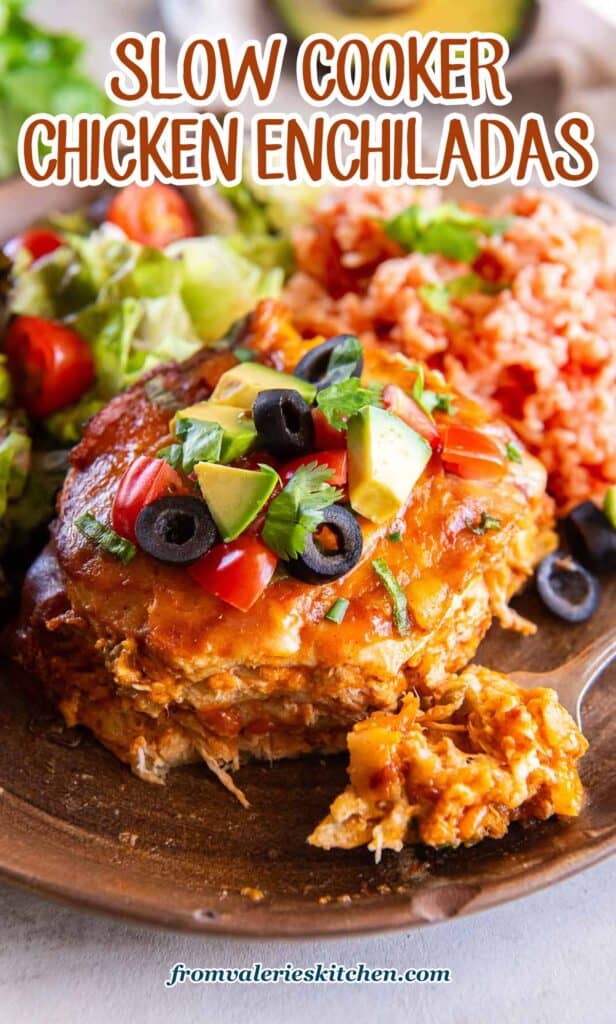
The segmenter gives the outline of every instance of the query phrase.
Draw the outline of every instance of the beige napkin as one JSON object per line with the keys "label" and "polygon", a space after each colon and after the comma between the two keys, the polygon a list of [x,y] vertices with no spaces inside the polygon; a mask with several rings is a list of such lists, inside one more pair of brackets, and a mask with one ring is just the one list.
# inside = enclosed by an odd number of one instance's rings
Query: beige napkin
{"label": "beige napkin", "polygon": [[[595,127],[595,146],[599,159],[599,173],[592,187],[600,198],[616,207],[616,20],[610,21],[596,13],[578,0],[542,0],[537,25],[526,45],[509,63],[507,77],[512,86],[525,78],[532,78],[549,73],[557,76],[559,81],[558,112],[583,111],[593,120]],[[616,12],[616,0],[606,0],[604,9]]]}

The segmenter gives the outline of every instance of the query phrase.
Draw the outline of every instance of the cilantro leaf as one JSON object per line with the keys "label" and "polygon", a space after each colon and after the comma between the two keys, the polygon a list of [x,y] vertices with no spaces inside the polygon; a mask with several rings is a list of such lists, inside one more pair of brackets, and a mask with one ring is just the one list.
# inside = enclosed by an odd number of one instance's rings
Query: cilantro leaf
{"label": "cilantro leaf", "polygon": [[75,525],[85,537],[97,544],[100,548],[119,560],[123,565],[127,565],[134,557],[137,551],[136,547],[132,542],[121,536],[114,530],[97,519],[92,513],[88,511],[80,516],[75,521]]}
{"label": "cilantro leaf", "polygon": [[357,367],[363,355],[363,349],[357,337],[352,335],[346,335],[331,353],[324,378],[331,384],[341,382],[350,378]]}
{"label": "cilantro leaf", "polygon": [[295,559],[304,552],[309,534],[313,533],[323,521],[322,512],[342,498],[342,492],[326,483],[332,475],[332,470],[326,466],[319,466],[316,461],[300,467],[293,475],[285,487],[271,502],[268,509],[262,533],[263,542],[284,560]]}
{"label": "cilantro leaf", "polygon": [[384,224],[387,235],[408,251],[424,253],[437,253],[460,262],[472,262],[481,251],[476,235],[502,235],[510,225],[510,219],[484,217],[471,213],[452,203],[445,203],[433,209],[412,205]]}
{"label": "cilantro leaf", "polygon": [[168,463],[171,467],[177,471],[183,471],[183,446],[180,444],[173,444],[158,451],[156,457],[162,459]]}
{"label": "cilantro leaf", "polygon": [[391,600],[394,622],[399,635],[404,635],[408,634],[410,627],[406,594],[384,559],[380,558],[372,561],[372,567],[384,586]]}
{"label": "cilantro leaf", "polygon": [[468,521],[466,523],[467,528],[473,533],[477,535],[483,535],[489,531],[498,531],[501,527],[501,522],[500,518],[492,516],[484,512],[482,512],[478,523],[474,524]]}
{"label": "cilantro leaf", "polygon": [[336,429],[341,430],[346,429],[348,419],[363,408],[367,406],[381,406],[382,385],[372,384],[364,388],[358,378],[353,377],[333,384],[317,393],[317,405],[330,424]]}
{"label": "cilantro leaf", "polygon": [[522,458],[520,450],[518,446],[512,442],[508,442],[506,446],[506,455],[508,460],[518,464],[522,463]]}
{"label": "cilantro leaf", "polygon": [[[182,442],[182,468],[185,474],[191,473],[198,462],[218,462],[220,458],[224,433],[222,428],[218,423],[190,418],[179,417],[176,421],[175,431],[177,438]],[[172,457],[176,458],[176,453],[172,452]]]}
{"label": "cilantro leaf", "polygon": [[420,401],[420,404],[427,413],[431,414],[435,411],[451,414],[455,412],[455,408],[453,404],[453,398],[450,394],[438,393],[427,389],[423,391]]}

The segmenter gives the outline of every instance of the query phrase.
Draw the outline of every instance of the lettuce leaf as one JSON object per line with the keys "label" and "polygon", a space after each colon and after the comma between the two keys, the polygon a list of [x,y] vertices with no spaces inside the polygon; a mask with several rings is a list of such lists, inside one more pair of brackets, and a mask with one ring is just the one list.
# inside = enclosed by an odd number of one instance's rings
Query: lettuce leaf
{"label": "lettuce leaf", "polygon": [[167,248],[166,253],[176,259],[182,270],[182,281],[180,293],[198,336],[206,343],[220,339],[234,322],[253,310],[259,300],[264,297],[277,295],[282,287],[284,275],[282,269],[276,267],[265,271],[235,251],[226,239],[210,236],[177,241]]}
{"label": "lettuce leaf", "polygon": [[161,364],[174,359],[181,360],[189,357],[199,349],[200,345],[187,312],[179,296],[172,294],[166,297],[137,299],[127,298],[91,306],[78,315],[73,324],[78,333],[89,342],[94,356],[97,382],[96,394],[107,400],[137,381],[141,375]]}

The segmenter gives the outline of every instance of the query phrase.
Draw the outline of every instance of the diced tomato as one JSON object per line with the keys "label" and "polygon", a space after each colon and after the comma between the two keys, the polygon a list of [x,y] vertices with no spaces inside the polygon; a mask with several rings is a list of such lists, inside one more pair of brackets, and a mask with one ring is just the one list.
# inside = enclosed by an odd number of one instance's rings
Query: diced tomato
{"label": "diced tomato", "polygon": [[195,236],[198,232],[196,222],[189,205],[179,191],[174,187],[160,183],[155,183],[146,187],[131,185],[116,194],[109,207],[106,220],[117,225],[132,240],[141,244],[159,248],[163,248],[174,241]]}
{"label": "diced tomato", "polygon": [[261,595],[271,580],[277,565],[277,556],[257,537],[249,534],[245,534],[231,542],[218,545],[188,568],[188,573],[204,590],[242,611],[248,611]]}
{"label": "diced tomato", "polygon": [[304,465],[316,462],[319,466],[325,466],[332,470],[332,476],[327,483],[339,487],[344,487],[348,479],[348,456],[346,450],[334,450],[332,451],[319,451],[296,459],[286,464],[282,469],[280,473],[283,484],[286,484],[297,469]]}
{"label": "diced tomato", "polygon": [[404,392],[401,388],[395,385],[387,385],[383,391],[383,403],[386,409],[395,414],[427,441],[435,453],[442,451],[443,443],[440,433],[435,424],[415,400]]}
{"label": "diced tomato", "polygon": [[10,371],[18,398],[33,416],[42,418],[75,402],[87,391],[94,381],[95,372],[94,361],[88,345],[77,333],[61,324],[41,318],[28,316],[18,316],[12,321],[6,334],[4,346]]}
{"label": "diced tomato", "polygon": [[134,542],[136,521],[141,509],[160,497],[176,494],[186,493],[187,488],[179,474],[164,460],[141,455],[137,457],[121,478],[112,508],[112,522],[114,530],[122,536]]}
{"label": "diced tomato", "polygon": [[481,431],[462,425],[452,424],[444,428],[442,458],[446,469],[466,479],[481,480],[491,480],[503,478],[506,471],[504,455],[496,441]]}
{"label": "diced tomato", "polygon": [[315,431],[315,447],[319,450],[346,449],[346,432],[335,429],[320,410],[312,409],[312,415]]}
{"label": "diced tomato", "polygon": [[13,260],[22,247],[27,250],[35,261],[53,252],[64,244],[63,238],[56,232],[49,228],[33,228],[10,240],[4,247],[4,252]]}

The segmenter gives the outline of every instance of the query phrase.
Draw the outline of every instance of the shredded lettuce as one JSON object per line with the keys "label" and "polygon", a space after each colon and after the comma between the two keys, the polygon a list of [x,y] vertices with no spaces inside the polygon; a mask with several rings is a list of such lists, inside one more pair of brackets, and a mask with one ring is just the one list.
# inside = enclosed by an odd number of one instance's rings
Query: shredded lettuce
{"label": "shredded lettuce", "polygon": [[46,431],[58,442],[63,445],[71,446],[77,443],[81,438],[85,425],[105,404],[104,398],[96,397],[93,393],[89,392],[76,403],[67,408],[52,414],[45,419],[44,424]]}
{"label": "shredded lettuce", "polygon": [[10,429],[8,434],[0,441],[0,519],[6,514],[9,501],[19,498],[23,492],[26,484],[30,464],[31,442],[27,434],[20,430]]}
{"label": "shredded lettuce", "polygon": [[18,549],[29,542],[34,531],[49,522],[53,515],[56,495],[61,486],[68,467],[67,450],[52,450],[32,453],[30,468],[22,493],[17,500],[9,502],[4,523],[13,546]]}
{"label": "shredded lettuce", "polygon": [[177,260],[182,272],[182,281],[180,293],[198,336],[205,342],[211,342],[221,338],[233,323],[252,310],[261,298],[277,295],[282,287],[284,274],[280,267],[264,271],[235,251],[228,240],[212,236],[177,241],[167,248],[166,253]]}

